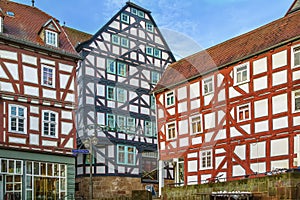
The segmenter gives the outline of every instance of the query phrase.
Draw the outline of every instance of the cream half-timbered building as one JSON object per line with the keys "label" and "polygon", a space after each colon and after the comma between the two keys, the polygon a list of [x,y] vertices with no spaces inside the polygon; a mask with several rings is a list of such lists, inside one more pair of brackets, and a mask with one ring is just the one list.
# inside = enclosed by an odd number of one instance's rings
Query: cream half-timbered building
{"label": "cream half-timbered building", "polygon": [[[90,139],[93,133],[99,139],[93,148],[93,164],[92,168],[94,188],[93,198],[123,195],[131,195],[131,189],[145,189],[140,182],[157,183],[157,143],[154,96],[150,94],[167,65],[175,60],[149,11],[128,1],[121,10],[89,40],[80,44],[76,48],[84,59],[79,65],[77,72],[78,76],[78,89],[79,105],[77,115],[78,135],[82,143]],[[82,194],[87,188],[87,181],[84,177],[90,174],[90,167],[85,155],[77,155],[77,173],[79,186]],[[110,185],[110,187],[99,189],[96,184]],[[98,129],[87,129],[91,126],[97,125]]]}
{"label": "cream half-timbered building", "polygon": [[38,9],[34,7],[20,4],[5,0],[0,2],[1,14],[0,53],[0,199],[58,199],[75,195],[75,159],[72,155],[72,149],[76,148],[76,135],[74,111],[76,107],[76,67],[79,57],[57,20]]}
{"label": "cream half-timbered building", "polygon": [[[300,164],[300,136],[299,132],[300,118],[300,30],[299,22],[300,16],[298,0],[292,6],[285,16],[266,25],[183,59],[169,66],[154,91],[157,103],[158,138],[160,161],[161,166],[174,166],[174,180],[177,185],[201,184],[219,177],[224,181],[250,177],[260,176],[272,170],[297,168]],[[160,184],[163,188],[162,175]]]}

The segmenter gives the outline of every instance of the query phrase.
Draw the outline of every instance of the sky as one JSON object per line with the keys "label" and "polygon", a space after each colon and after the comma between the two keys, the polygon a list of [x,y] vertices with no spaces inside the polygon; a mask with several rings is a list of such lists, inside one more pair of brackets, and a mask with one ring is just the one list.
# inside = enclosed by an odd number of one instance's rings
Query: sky
{"label": "sky", "polygon": [[[239,35],[252,30],[280,18],[284,16],[294,0],[170,0],[132,0],[130,1],[146,9],[151,11],[152,16],[168,43],[176,58],[181,58],[187,56],[196,52],[218,44]],[[68,26],[87,33],[94,34],[104,25],[125,5],[128,0],[35,0],[35,6],[59,20],[61,24],[65,23]],[[20,3],[30,5],[32,0],[11,0]]]}

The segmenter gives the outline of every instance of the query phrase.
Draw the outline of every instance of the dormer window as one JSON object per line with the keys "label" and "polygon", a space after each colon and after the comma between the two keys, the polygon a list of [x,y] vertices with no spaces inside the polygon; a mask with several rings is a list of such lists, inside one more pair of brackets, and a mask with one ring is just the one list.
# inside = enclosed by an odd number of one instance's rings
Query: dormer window
{"label": "dormer window", "polygon": [[49,30],[45,30],[45,41],[47,45],[49,45],[57,47],[58,46],[57,43],[58,39],[57,41],[57,35],[59,35],[55,32]]}

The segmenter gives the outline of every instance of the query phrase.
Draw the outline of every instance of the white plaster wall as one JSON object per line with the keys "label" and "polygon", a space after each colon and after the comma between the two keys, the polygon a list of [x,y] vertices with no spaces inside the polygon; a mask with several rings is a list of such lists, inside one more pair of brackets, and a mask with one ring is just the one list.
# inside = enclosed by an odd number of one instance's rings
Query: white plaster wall
{"label": "white plaster wall", "polygon": [[255,172],[261,173],[266,172],[266,163],[264,162],[260,162],[258,163],[254,163],[250,164],[251,171],[252,169],[254,173]]}
{"label": "white plaster wall", "polygon": [[243,168],[239,165],[234,165],[232,171],[233,169],[232,174],[234,176],[241,176],[245,175],[245,169]]}
{"label": "white plaster wall", "polygon": [[39,118],[37,117],[30,116],[30,130],[34,130],[38,131],[39,129]]}
{"label": "white plaster wall", "polygon": [[54,66],[55,65],[55,61],[47,59],[41,58],[40,60],[42,64],[46,64]]}
{"label": "white plaster wall", "polygon": [[43,147],[44,146],[57,146],[57,142],[54,141],[44,140],[42,142]]}
{"label": "white plaster wall", "polygon": [[267,70],[267,57],[263,57],[265,58],[262,58],[253,62],[253,75],[254,75],[266,72]]}
{"label": "white plaster wall", "polygon": [[24,82],[26,82],[38,84],[38,80],[37,69],[35,68],[24,66],[23,67],[23,78]]}
{"label": "white plaster wall", "polygon": [[187,110],[187,102],[186,101],[184,102],[178,103],[178,113],[186,112]]}
{"label": "white plaster wall", "polygon": [[219,168],[219,167],[221,163],[225,158],[225,156],[218,156],[216,157],[215,158],[215,164],[216,166],[214,167],[218,168]]}
{"label": "white plaster wall", "polygon": [[268,80],[267,76],[264,76],[253,80],[253,87],[254,91],[263,90],[261,89],[266,89],[268,86]]}
{"label": "white plaster wall", "polygon": [[71,120],[72,119],[72,115],[73,113],[69,111],[65,111],[63,110],[62,109],[61,114],[62,119],[67,119]]}
{"label": "white plaster wall", "polygon": [[17,60],[17,53],[15,52],[8,51],[4,50],[0,50],[0,52],[1,58],[13,60]]}
{"label": "white plaster wall", "polygon": [[286,83],[287,81],[287,71],[285,70],[278,72],[272,74],[272,85],[274,86]]}
{"label": "white plaster wall", "polygon": [[229,87],[229,98],[232,98],[237,97],[242,95],[232,87]]}
{"label": "white plaster wall", "polygon": [[210,93],[212,94],[205,95],[204,98],[204,104],[205,106],[209,104],[213,98],[214,97],[214,93]]}
{"label": "white plaster wall", "polygon": [[179,146],[181,147],[185,147],[186,145],[186,148],[189,144],[189,138],[187,137],[183,138],[180,138],[179,142]]}
{"label": "white plaster wall", "polygon": [[277,161],[271,161],[271,170],[277,169],[288,168],[289,168],[289,161],[287,160],[281,160]]}
{"label": "white plaster wall", "polygon": [[263,158],[265,158],[266,154],[266,142],[260,142],[256,143],[251,143],[250,146],[250,159]]}
{"label": "white plaster wall", "polygon": [[298,80],[300,79],[300,71],[298,70],[299,71],[294,71],[292,75],[292,77],[293,81]]}
{"label": "white plaster wall", "polygon": [[192,140],[192,145],[201,144],[202,142],[202,137],[193,137]]}
{"label": "white plaster wall", "polygon": [[271,140],[271,157],[282,155],[288,155],[289,143],[288,138],[281,138],[283,139]]}
{"label": "white plaster wall", "polygon": [[287,94],[285,94],[287,93],[275,96],[272,97],[272,106],[273,114],[275,114],[283,112],[287,112],[287,104],[288,106],[287,99]]}
{"label": "white plaster wall", "polygon": [[230,137],[234,137],[241,136],[243,135],[234,127],[230,127]]}
{"label": "white plaster wall", "polygon": [[54,90],[43,89],[43,97],[46,98],[51,98],[56,99],[56,91]]}
{"label": "white plaster wall", "polygon": [[192,176],[187,176],[187,181],[188,183],[186,184],[190,185],[194,185],[198,184],[198,176],[196,175]]}
{"label": "white plaster wall", "polygon": [[30,134],[29,137],[29,143],[33,145],[39,145],[39,135],[37,134]]}
{"label": "white plaster wall", "polygon": [[268,99],[261,99],[263,100],[255,101],[254,104],[254,112],[255,118],[264,117],[262,116],[267,116],[268,114]]}
{"label": "white plaster wall", "polygon": [[24,94],[29,95],[35,96],[39,96],[39,88],[37,87],[28,86],[24,86]]}
{"label": "white plaster wall", "polygon": [[223,129],[219,130],[219,131],[215,139],[215,140],[219,140],[226,139],[226,130],[224,129]]}
{"label": "white plaster wall", "polygon": [[273,119],[273,129],[275,130],[288,127],[288,117],[286,116],[284,117]]}
{"label": "white plaster wall", "polygon": [[266,121],[255,122],[255,133],[264,132],[269,130],[269,124],[268,120],[264,120]]}
{"label": "white plaster wall", "polygon": [[197,172],[198,171],[198,167],[197,162],[198,164],[197,160],[191,160],[193,161],[188,161],[188,165],[187,163],[188,167],[187,171],[190,172]]}
{"label": "white plaster wall", "polygon": [[8,143],[15,143],[22,144],[26,144],[26,138],[13,137],[9,137],[8,141],[10,142]]}
{"label": "white plaster wall", "polygon": [[179,88],[177,92],[178,94],[177,95],[177,99],[180,100],[187,98],[187,90],[186,86]]}
{"label": "white plaster wall", "polygon": [[184,120],[182,120],[178,121],[178,134],[181,135],[187,134],[189,129],[188,128],[188,120],[186,119]]}
{"label": "white plaster wall", "polygon": [[65,89],[69,80],[69,77],[71,76],[63,74],[59,74],[60,80],[60,88]]}
{"label": "white plaster wall", "polygon": [[204,125],[205,129],[215,128],[213,127],[215,127],[215,113],[213,112],[211,113],[205,114],[204,117],[205,127]]}
{"label": "white plaster wall", "polygon": [[73,124],[71,123],[65,122],[61,122],[61,133],[65,135],[71,134],[70,133],[73,128]]}
{"label": "white plaster wall", "polygon": [[71,65],[63,64],[64,63],[59,63],[59,70],[62,71],[69,72],[70,74],[73,70],[75,68]]}
{"label": "white plaster wall", "polygon": [[195,99],[197,100],[190,101],[191,106],[190,104],[190,106],[192,110],[195,109],[200,108],[200,99]]}
{"label": "white plaster wall", "polygon": [[195,98],[200,96],[200,87],[199,82],[196,82],[190,85],[190,99]]}
{"label": "white plaster wall", "polygon": [[236,146],[235,151],[234,149],[234,153],[242,160],[245,160],[246,158],[246,145],[239,145],[241,146]]}
{"label": "white plaster wall", "polygon": [[274,69],[288,65],[287,64],[287,50],[283,50],[285,51],[282,51],[272,55],[272,65],[273,69]]}
{"label": "white plaster wall", "polygon": [[15,80],[19,80],[19,74],[18,65],[13,63],[4,62],[4,63],[6,66],[8,70],[14,79]]}

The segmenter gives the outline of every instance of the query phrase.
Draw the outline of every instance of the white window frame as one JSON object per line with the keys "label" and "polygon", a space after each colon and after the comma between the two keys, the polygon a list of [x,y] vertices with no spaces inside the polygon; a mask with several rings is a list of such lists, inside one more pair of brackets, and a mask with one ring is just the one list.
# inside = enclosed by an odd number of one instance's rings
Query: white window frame
{"label": "white window frame", "polygon": [[[174,121],[172,122],[170,122],[166,124],[166,139],[167,141],[172,140],[178,139],[177,138],[177,129],[176,122]],[[169,132],[170,131],[172,131],[172,137],[170,137]],[[170,127],[171,126],[173,127]]]}
{"label": "white window frame", "polygon": [[[191,135],[195,135],[201,133],[203,133],[203,121],[201,113],[200,115],[195,115],[190,117],[190,129]],[[201,129],[202,130],[194,132],[193,129],[193,124],[195,123],[199,124],[198,123],[200,120],[200,125]],[[193,123],[193,119],[194,119],[196,118],[200,118],[201,119],[198,121],[194,121]]]}
{"label": "white window frame", "polygon": [[[14,104],[9,104],[9,132],[19,133],[26,134],[27,132],[27,108],[23,106]],[[16,130],[12,130],[12,125],[11,127],[12,119],[12,118],[16,118]],[[23,119],[23,131],[19,131],[19,120],[22,119]],[[12,107],[16,107],[16,115],[11,115]],[[23,109],[23,115],[25,116],[19,116],[19,108],[22,109]]]}
{"label": "white window frame", "polygon": [[[107,59],[106,64],[107,65],[106,69],[107,73],[116,74],[116,61],[112,59]],[[111,70],[111,68],[112,66],[113,68],[112,69],[114,70]]]}
{"label": "white window frame", "polygon": [[152,121],[149,121],[145,120],[144,123],[144,132],[145,136],[150,137],[152,137],[154,135],[153,132],[153,127],[154,123],[153,125]]}
{"label": "white window frame", "polygon": [[[127,132],[130,133],[134,134],[136,131],[136,123],[135,120],[136,122],[135,118],[131,117],[127,117]],[[130,120],[132,120],[133,123],[132,124]]]}
{"label": "white window frame", "polygon": [[[248,62],[241,64],[234,67],[234,85],[238,85],[243,84],[249,82],[250,78],[250,75],[249,62]],[[238,81],[238,73],[241,73],[243,77],[243,75],[244,69],[242,72],[238,72],[239,69],[245,67],[247,68],[245,69],[247,73],[246,75],[246,79],[244,80]]]}
{"label": "white window frame", "polygon": [[[135,165],[136,163],[136,154],[137,150],[135,146],[123,145],[117,145],[117,162],[118,164],[131,165]],[[124,162],[120,162],[120,158],[119,154],[121,153],[124,153]],[[133,157],[133,162],[128,162],[129,160],[129,155],[132,155]],[[120,151],[119,148],[120,147],[124,147],[124,151]],[[128,152],[129,148],[132,148],[133,150],[133,152]]]}
{"label": "white window frame", "polygon": [[[126,132],[126,117],[124,116],[117,116],[117,125],[120,131],[125,132]],[[124,123],[122,127],[120,123],[121,119],[125,121],[123,121]]]}
{"label": "white window frame", "polygon": [[[120,76],[126,77],[127,73],[127,65],[125,63],[121,62],[117,62],[117,68],[119,77]],[[123,68],[123,72],[122,70]]]}
{"label": "white window frame", "polygon": [[53,46],[58,47],[58,33],[53,31],[47,30],[45,30],[45,42],[48,46],[49,45]]}
{"label": "white window frame", "polygon": [[[122,102],[123,103],[127,101],[127,91],[125,89],[121,88],[117,88],[117,100],[118,102]],[[122,94],[119,93],[123,92],[123,97]]]}
{"label": "white window frame", "polygon": [[146,47],[146,54],[152,56],[153,56],[153,47],[147,46]]}
{"label": "white window frame", "polygon": [[[55,67],[50,66],[48,65],[42,64],[41,67],[42,67],[41,80],[42,81],[41,85],[53,88],[55,87],[55,81],[56,83],[55,76]],[[51,83],[47,83],[50,81],[43,79],[45,78],[49,78],[49,77],[51,78],[50,76],[48,77],[49,73],[46,72],[45,69],[46,68],[48,70],[52,70],[52,78],[52,82]],[[48,76],[44,76],[44,73],[48,74],[47,75]]]}
{"label": "white window frame", "polygon": [[[244,104],[237,106],[237,122],[241,122],[246,121],[251,119],[251,107],[250,103],[246,103],[248,104]],[[248,106],[248,113],[249,117],[247,118],[246,119],[246,114],[247,110],[245,110],[247,109],[241,110],[242,107],[246,107],[244,106]],[[243,115],[244,119],[240,119],[240,115],[239,115],[242,110],[243,113]]]}
{"label": "white window frame", "polygon": [[297,91],[292,91],[292,112],[295,113],[300,112],[300,107],[298,110],[296,107],[296,98],[299,98],[300,100],[300,90],[295,90]]}
{"label": "white window frame", "polygon": [[138,11],[137,15],[142,18],[146,17],[145,16],[145,13],[142,11],[138,10]]}
{"label": "white window frame", "polygon": [[[151,71],[151,83],[153,84],[157,84],[159,82],[160,78],[160,73],[156,71]],[[153,78],[157,77],[157,80]]]}
{"label": "white window frame", "polygon": [[[213,153],[211,149],[209,150],[201,150],[200,153],[200,170],[212,169],[213,167],[213,155],[212,155]],[[208,165],[209,163],[208,164],[208,159],[210,156],[210,165]],[[203,162],[205,162],[204,165],[206,166],[203,166]],[[210,155],[207,154],[209,153]],[[206,160],[203,160],[204,159]]]}
{"label": "white window frame", "polygon": [[120,39],[120,45],[123,47],[129,48],[129,39],[122,37]]}
{"label": "white window frame", "polygon": [[118,35],[114,35],[114,33],[111,37],[111,40],[113,41],[111,41],[113,44],[120,45],[120,37]]}
{"label": "white window frame", "polygon": [[[116,88],[112,86],[107,86],[107,96],[106,94],[107,100],[112,100],[112,101],[116,100]],[[112,89],[113,91],[113,98],[110,98],[109,95],[109,89]]]}
{"label": "white window frame", "polygon": [[146,29],[148,32],[152,32],[153,34],[154,30],[154,25],[152,23],[146,22]]}
{"label": "white window frame", "polygon": [[[58,113],[50,110],[43,110],[42,113],[42,135],[45,137],[53,137],[57,138],[58,136]],[[51,129],[50,125],[54,125],[55,127],[55,134],[53,135],[51,135]],[[44,131],[45,123],[49,124],[48,125],[48,131],[49,133],[47,134],[46,135]],[[46,113],[50,114],[49,115],[49,119],[47,120],[44,119],[45,112]],[[54,114],[55,116],[55,122],[51,121],[51,114]]]}
{"label": "white window frame", "polygon": [[[168,91],[170,92],[166,92],[165,95],[165,101],[166,107],[170,107],[174,105],[175,105],[175,91]],[[169,104],[169,99],[172,98],[173,99],[169,105],[168,102]],[[171,94],[173,95],[170,95]]]}
{"label": "white window frame", "polygon": [[[206,78],[202,80],[202,85],[203,95],[207,95],[213,93],[214,91],[214,77],[212,76],[207,78]],[[205,88],[207,87],[208,89],[206,90],[208,90],[206,93]]]}
{"label": "white window frame", "polygon": [[[116,124],[116,116],[112,114],[108,113],[107,112],[106,119],[106,123],[107,127],[111,128],[109,129],[114,129]],[[111,116],[113,121],[113,126],[110,126],[109,123],[109,116]]]}
{"label": "white window frame", "polygon": [[291,50],[291,60],[292,58],[291,63],[291,67],[294,68],[300,67],[300,61],[298,65],[295,65],[295,55],[296,53],[299,54],[299,58],[300,56],[300,45],[295,45],[297,46],[293,46]]}
{"label": "white window frame", "polygon": [[161,58],[161,50],[156,48],[154,48],[153,51],[153,56],[157,58]]}
{"label": "white window frame", "polygon": [[[122,12],[120,17],[122,22],[129,24],[130,23],[130,19],[129,15],[123,13]],[[122,18],[124,17],[128,18],[126,19]]]}
{"label": "white window frame", "polygon": [[137,15],[138,14],[138,10],[135,8],[131,8],[131,13],[135,15]]}

